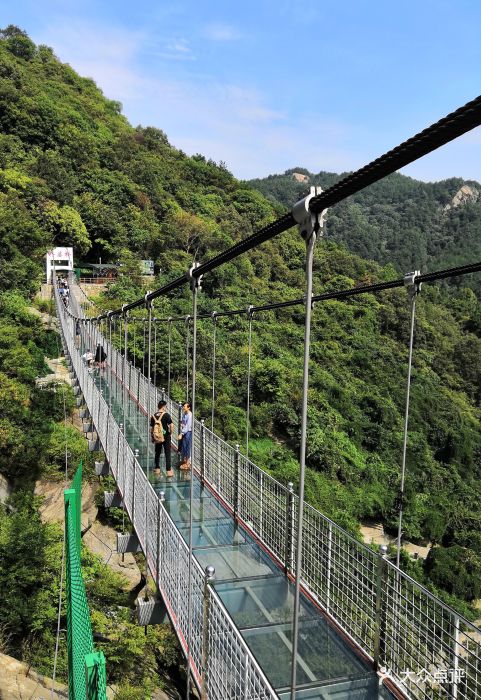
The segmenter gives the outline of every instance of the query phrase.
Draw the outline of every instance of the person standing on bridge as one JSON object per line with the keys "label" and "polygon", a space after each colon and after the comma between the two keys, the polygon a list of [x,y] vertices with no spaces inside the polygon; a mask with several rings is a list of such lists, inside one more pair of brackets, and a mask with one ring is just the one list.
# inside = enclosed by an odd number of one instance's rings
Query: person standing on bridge
{"label": "person standing on bridge", "polygon": [[190,470],[190,464],[191,446],[192,438],[192,418],[191,405],[188,401],[183,404],[183,415],[181,421],[181,431],[178,437],[179,441],[181,441],[181,450],[182,462],[180,466],[180,470]]}
{"label": "person standing on bridge", "polygon": [[102,345],[98,343],[95,355],[95,362],[96,362],[99,369],[105,369],[107,355]]}
{"label": "person standing on bridge", "polygon": [[160,473],[160,457],[163,447],[165,456],[166,472],[167,477],[173,477],[173,472],[171,466],[171,436],[173,429],[173,421],[166,409],[166,401],[161,400],[158,404],[158,411],[151,417],[150,421],[152,441],[155,445],[155,452],[154,471],[158,476]]}

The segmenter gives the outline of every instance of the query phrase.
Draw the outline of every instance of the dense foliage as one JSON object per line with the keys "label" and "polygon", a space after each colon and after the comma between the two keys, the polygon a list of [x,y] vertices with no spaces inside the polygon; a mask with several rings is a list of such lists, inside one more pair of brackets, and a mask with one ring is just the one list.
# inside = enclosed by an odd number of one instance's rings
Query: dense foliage
{"label": "dense foliage", "polygon": [[[354,253],[383,264],[392,263],[401,274],[413,269],[434,270],[481,260],[481,239],[479,235],[481,224],[481,184],[456,178],[432,183],[421,182],[396,173],[336,205],[327,215],[326,237],[344,244]],[[303,168],[293,168],[280,175],[249,181],[252,186],[283,211],[303,196],[310,185],[321,185],[325,190],[344,176],[322,171],[314,174]],[[456,280],[456,284],[468,285],[481,292],[481,282],[478,275]],[[307,176],[307,181],[299,182],[295,175]]]}
{"label": "dense foliage", "polygon": [[[151,257],[160,271],[149,284],[160,285],[186,271],[194,260],[204,260],[276,217],[280,204],[295,201],[301,186],[290,177],[270,179],[261,186],[271,202],[247,183],[238,183],[225,168],[198,155],[190,158],[170,145],[162,130],[130,126],[120,113],[120,104],[104,98],[97,86],[57,60],[50,48],[34,45],[22,31],[10,27],[0,35],[0,178],[1,284],[7,300],[35,291],[42,274],[42,256],[53,242],[73,244],[78,257],[122,262],[122,273],[100,304],[108,308],[145,292],[137,260]],[[344,302],[329,302],[315,307],[313,332],[307,490],[308,500],[354,532],[363,519],[377,519],[394,528],[402,438],[408,330],[408,297],[403,290]],[[425,286],[418,302],[404,535],[414,541],[429,540],[444,548],[443,556],[434,552],[417,574],[439,587],[452,558],[467,573],[480,570],[481,535],[476,494],[481,490],[480,414],[481,306],[471,288]],[[396,174],[329,212],[326,238],[346,242],[362,259],[329,239],[317,247],[315,292],[391,278],[413,266],[434,267],[457,262],[468,249],[470,259],[476,255],[478,202],[443,210],[463,183],[457,179],[427,186]],[[303,322],[301,308],[257,315],[254,322],[251,456],[280,480],[296,482]],[[2,471],[11,475],[21,454],[30,465],[41,440],[27,431],[49,431],[52,408],[41,403],[32,380],[41,370],[43,352],[29,329],[33,321],[9,312],[7,342],[0,346],[0,369],[12,386],[4,396],[7,427],[0,432]],[[203,283],[201,310],[244,307],[249,303],[302,298],[304,244],[293,230],[208,276]],[[218,322],[216,428],[229,440],[242,442],[245,434],[245,388],[247,353],[247,319],[238,317]],[[212,321],[200,323],[198,393],[200,414],[210,416]],[[185,393],[185,324],[172,324],[173,394],[179,400]],[[186,288],[170,299],[157,301],[155,312],[159,317],[191,312]],[[166,385],[167,326],[158,326],[156,379]],[[471,599],[479,593],[467,575],[459,575],[447,593]],[[129,349],[142,364],[142,330],[138,324],[135,342],[131,325]],[[338,176],[322,173],[317,177],[325,187]],[[41,458],[45,465],[57,463],[54,450]]]}

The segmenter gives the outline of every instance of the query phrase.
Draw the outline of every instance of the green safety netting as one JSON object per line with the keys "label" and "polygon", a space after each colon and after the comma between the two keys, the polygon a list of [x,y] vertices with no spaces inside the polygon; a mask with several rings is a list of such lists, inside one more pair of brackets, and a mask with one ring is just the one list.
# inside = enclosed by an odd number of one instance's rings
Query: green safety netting
{"label": "green safety netting", "polygon": [[81,527],[80,523],[81,503],[82,462],[80,463],[72,482],[72,487],[64,491],[66,546],[66,592],[69,700],[106,700],[106,682],[105,659],[102,652],[95,653],[89,611],[81,568],[80,550],[81,546]]}

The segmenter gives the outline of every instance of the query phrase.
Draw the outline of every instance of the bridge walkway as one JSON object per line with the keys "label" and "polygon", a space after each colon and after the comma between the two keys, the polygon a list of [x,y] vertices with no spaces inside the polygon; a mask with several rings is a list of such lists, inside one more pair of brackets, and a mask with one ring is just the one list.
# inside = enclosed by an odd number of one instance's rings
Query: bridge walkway
{"label": "bridge walkway", "polygon": [[[293,586],[278,564],[246,529],[237,523],[220,499],[196,475],[193,487],[193,554],[203,570],[208,564],[215,567],[214,588],[273,687],[282,699],[289,697],[293,600]],[[369,664],[359,656],[313,603],[303,594],[301,602],[301,615],[298,672],[298,697],[304,700],[357,698],[367,700],[393,697],[384,687],[379,688],[379,680]],[[190,474],[174,468],[174,477],[157,477],[153,473],[153,449],[148,447],[147,435],[148,421],[144,411],[123,386],[120,379],[108,364],[107,370],[95,370],[94,381],[108,403],[116,421],[123,424],[125,435],[145,473],[149,472],[149,479],[156,493],[164,493],[164,506],[184,540],[189,541],[189,523]]]}

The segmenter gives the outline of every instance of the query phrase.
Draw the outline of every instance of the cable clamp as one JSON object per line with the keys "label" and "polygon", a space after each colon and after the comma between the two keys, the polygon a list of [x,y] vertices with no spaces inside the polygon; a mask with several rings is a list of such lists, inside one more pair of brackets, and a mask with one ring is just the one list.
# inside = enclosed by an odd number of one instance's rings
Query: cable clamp
{"label": "cable clamp", "polygon": [[211,314],[212,319],[215,321],[218,315],[218,312],[217,311],[213,311]]}
{"label": "cable clamp", "polygon": [[187,315],[185,318],[185,323],[187,326],[190,322],[192,317],[190,316],[192,315]]}
{"label": "cable clamp", "polygon": [[252,304],[251,304],[247,306],[246,311],[247,314],[249,319],[252,319],[253,313],[253,308],[254,308]]}
{"label": "cable clamp", "polygon": [[200,266],[200,262],[194,262],[187,274],[187,276],[190,281],[191,290],[194,291],[195,289],[200,290],[202,289],[202,281],[203,275],[195,276],[194,271]]}
{"label": "cable clamp", "polygon": [[420,275],[420,270],[409,272],[404,275],[404,285],[408,290],[410,296],[418,294],[421,290],[422,283],[417,281],[417,279]]}
{"label": "cable clamp", "polygon": [[145,305],[147,309],[151,309],[152,307],[152,300],[148,298],[151,293],[150,291],[144,295],[144,299]]}
{"label": "cable clamp", "polygon": [[312,198],[316,197],[322,193],[322,187],[318,186],[311,186],[309,194],[305,197],[294,204],[291,211],[293,217],[298,224],[299,231],[303,239],[308,242],[314,234],[317,236],[323,227],[326,209],[319,213],[314,213],[310,211],[309,204]]}

